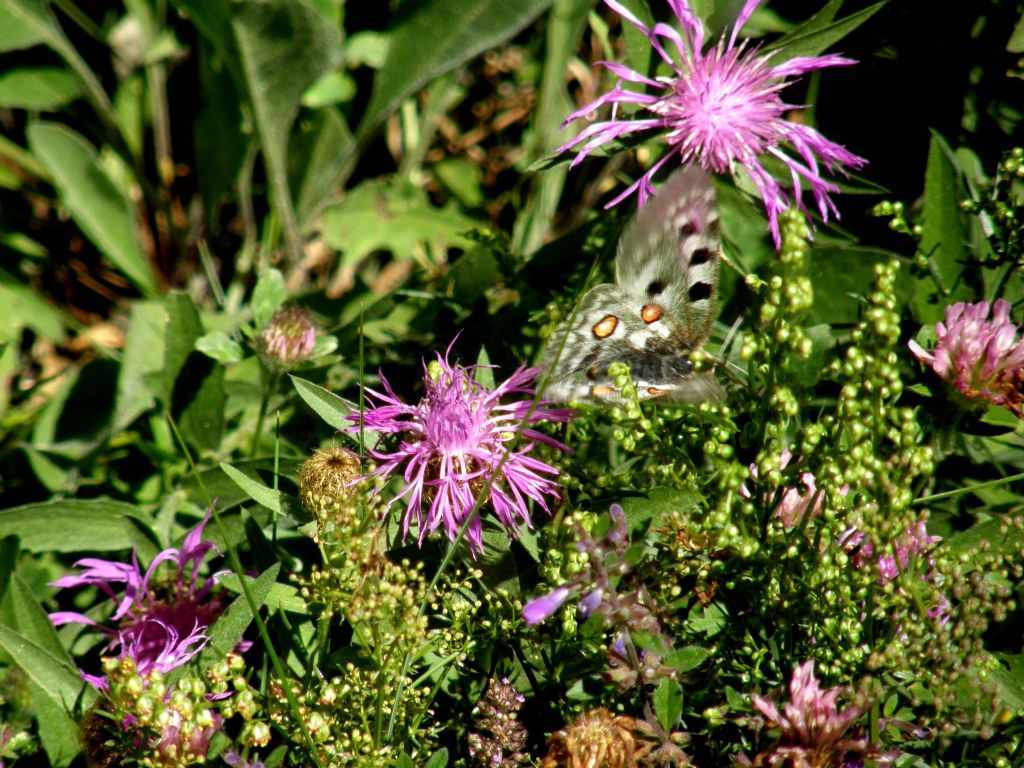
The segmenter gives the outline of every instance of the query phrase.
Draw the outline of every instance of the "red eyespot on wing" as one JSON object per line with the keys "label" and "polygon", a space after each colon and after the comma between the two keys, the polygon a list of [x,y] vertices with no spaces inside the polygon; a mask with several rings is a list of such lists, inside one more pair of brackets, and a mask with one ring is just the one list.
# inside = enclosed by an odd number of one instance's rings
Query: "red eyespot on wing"
{"label": "red eyespot on wing", "polygon": [[618,322],[617,316],[613,315],[607,315],[592,327],[592,332],[595,337],[599,339],[604,339],[611,335],[616,329]]}
{"label": "red eyespot on wing", "polygon": [[614,395],[618,392],[615,388],[605,385],[592,386],[591,395],[595,397],[601,397]]}
{"label": "red eyespot on wing", "polygon": [[663,310],[658,304],[648,304],[643,307],[641,311],[641,318],[646,324],[650,324],[660,320],[663,315]]}
{"label": "red eyespot on wing", "polygon": [[647,394],[653,397],[662,396],[670,394],[671,390],[657,388],[652,386],[647,388]]}

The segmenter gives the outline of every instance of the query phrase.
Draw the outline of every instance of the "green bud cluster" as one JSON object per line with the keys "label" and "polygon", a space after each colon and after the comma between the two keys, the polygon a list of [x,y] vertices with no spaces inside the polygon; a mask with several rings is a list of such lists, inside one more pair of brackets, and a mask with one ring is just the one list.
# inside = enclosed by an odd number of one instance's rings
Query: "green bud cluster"
{"label": "green bud cluster", "polygon": [[[262,696],[248,684],[244,660],[232,652],[207,670],[206,679],[190,672],[172,682],[159,670],[140,675],[133,658],[103,658],[103,670],[109,680],[109,689],[83,723],[83,740],[90,759],[98,764],[130,761],[145,768],[205,764],[211,737],[224,730],[227,721],[237,716],[244,722],[238,744],[245,747],[264,746],[269,740],[269,731],[261,719],[264,714]],[[253,734],[261,733],[260,723],[266,738],[253,738]],[[223,696],[211,698],[215,693]]]}

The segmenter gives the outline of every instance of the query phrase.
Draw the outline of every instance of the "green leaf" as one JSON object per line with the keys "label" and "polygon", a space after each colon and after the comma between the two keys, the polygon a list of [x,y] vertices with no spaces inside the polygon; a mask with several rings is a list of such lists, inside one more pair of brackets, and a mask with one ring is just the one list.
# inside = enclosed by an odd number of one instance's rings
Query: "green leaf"
{"label": "green leaf", "polygon": [[126,194],[113,183],[98,164],[94,148],[81,136],[66,126],[54,123],[37,122],[30,125],[27,130],[29,145],[33,153],[43,164],[51,175],[64,203],[79,226],[100,251],[142,290],[155,295],[157,291],[157,282],[148,260],[135,235],[136,223],[132,205]]}
{"label": "green leaf", "polygon": [[138,531],[130,520],[146,525],[147,519],[136,506],[120,502],[100,499],[92,500],[63,499],[36,503],[0,510],[0,536],[17,535],[24,549],[33,552],[74,552],[89,551],[106,552],[127,550],[137,543]]}
{"label": "green leaf", "polygon": [[999,688],[999,700],[1003,706],[1018,712],[1024,708],[1024,656],[1019,654],[999,653],[994,655],[1000,662],[1000,666],[988,672]]}
{"label": "green leaf", "polygon": [[164,304],[166,315],[164,331],[164,359],[162,371],[163,381],[162,398],[166,406],[171,406],[176,381],[194,349],[196,340],[203,334],[200,319],[191,298],[186,293],[172,292],[167,297]]}
{"label": "green leaf", "polygon": [[432,754],[430,758],[423,764],[423,768],[446,768],[449,758],[449,754],[447,748],[442,748]]}
{"label": "green leaf", "polygon": [[225,393],[224,388],[224,367],[216,361],[196,351],[189,357],[176,382],[172,398],[171,412],[177,420],[183,436],[191,443],[199,448],[215,452],[219,448],[224,424]]}
{"label": "green leaf", "polygon": [[[9,584],[3,602],[2,611],[3,621],[0,625],[0,646],[43,692],[46,697],[57,703],[64,712],[71,712],[83,691],[83,682],[75,665],[61,643],[51,622],[27,584],[15,573]],[[96,697],[91,688],[86,688],[84,697],[87,703]]]}
{"label": "green leaf", "polygon": [[164,303],[157,301],[139,301],[132,304],[128,330],[122,355],[115,396],[116,400],[113,427],[115,432],[126,428],[140,415],[154,407],[156,398],[163,393],[159,386],[161,372],[165,363],[165,349],[163,329],[165,318]]}
{"label": "green leaf", "polygon": [[339,31],[315,9],[300,0],[250,0],[231,4],[231,24],[239,55],[239,60],[265,161],[272,203],[281,221],[291,258],[297,262],[301,255],[301,240],[287,177],[287,162],[289,133],[304,91],[315,80],[332,69],[342,45]]}
{"label": "green leaf", "polygon": [[662,487],[657,487],[649,490],[646,496],[639,496],[620,499],[619,502],[626,514],[627,524],[630,531],[636,531],[649,521],[657,519],[663,515],[680,510],[688,510],[693,514],[700,509],[701,500],[699,495],[690,491],[683,491],[675,489]]}
{"label": "green leaf", "polygon": [[[810,276],[813,285],[822,287],[815,292],[809,324],[852,325],[858,321],[864,308],[864,293],[873,282],[875,265],[894,259],[896,255],[883,249],[836,243],[814,243],[813,248],[814,258],[810,260]],[[913,281],[907,269],[897,272],[896,295],[901,301],[908,302],[914,290]]]}
{"label": "green leaf", "polygon": [[314,224],[320,211],[335,198],[344,168],[344,158],[354,140],[346,122],[337,110],[327,108],[320,110],[308,120],[301,120],[292,135],[291,143],[294,148],[289,157],[290,180],[295,196],[295,206],[300,228],[304,232],[308,231]]}
{"label": "green leaf", "polygon": [[[1024,546],[1024,532],[1018,526],[1008,525],[1003,518],[992,518],[976,524],[964,531],[953,535],[943,546],[952,558],[977,552],[983,547],[992,553],[1013,556]],[[967,483],[966,490],[971,486]]]}
{"label": "green leaf", "polygon": [[407,15],[399,16],[392,26],[392,37],[387,58],[374,81],[374,88],[370,103],[357,131],[360,144],[366,142],[390,114],[396,110],[403,100],[421,89],[434,79],[451,71],[481,53],[511,38],[532,22],[551,4],[552,0],[467,0],[457,3],[446,0],[428,0],[414,5]]}
{"label": "green leaf", "polygon": [[1022,14],[1016,24],[1006,45],[1006,50],[1011,53],[1024,53],[1024,14]]}
{"label": "green leaf", "polygon": [[77,98],[82,92],[77,78],[70,70],[57,67],[34,67],[10,70],[0,75],[0,107],[47,111],[53,111]]}
{"label": "green leaf", "polygon": [[665,664],[671,667],[680,673],[685,673],[697,668],[710,656],[710,650],[699,646],[686,646],[669,654],[665,659]]}
{"label": "green leaf", "polygon": [[[793,58],[818,56],[859,27],[882,8],[887,3],[882,1],[825,26],[810,22],[799,27],[773,44],[765,48],[766,54],[782,51],[786,61]],[[830,6],[826,5],[824,10],[827,16]]]}
{"label": "green leaf", "polygon": [[0,52],[5,52],[24,49],[47,42],[47,18],[42,9],[42,3],[5,3],[0,3]]}
{"label": "green leaf", "polygon": [[0,342],[9,341],[20,341],[22,329],[28,328],[41,337],[57,342],[62,340],[71,318],[61,310],[47,302],[40,293],[17,281],[6,273],[0,271],[0,304],[4,312],[4,321],[0,330]]}
{"label": "green leaf", "polygon": [[662,727],[668,734],[673,732],[682,714],[683,700],[683,691],[681,686],[677,681],[667,678],[663,678],[654,693],[652,699],[655,712]]}
{"label": "green leaf", "polygon": [[943,318],[946,305],[960,299],[970,299],[971,290],[961,279],[962,266],[967,256],[964,244],[966,236],[960,203],[961,191],[958,174],[948,147],[938,133],[932,132],[926,171],[922,233],[920,248],[930,264],[931,279],[920,280],[917,284],[912,303],[915,319],[922,324],[937,322]]}
{"label": "green leaf", "polygon": [[284,493],[270,488],[229,464],[221,463],[220,468],[253,500],[259,504],[277,514],[292,516],[297,506],[297,502],[291,497]]}
{"label": "green leaf", "polygon": [[343,263],[353,265],[372,252],[379,250],[389,251],[398,259],[412,258],[426,249],[443,256],[449,247],[469,248],[473,243],[461,234],[474,228],[478,223],[463,215],[453,203],[440,208],[432,205],[424,190],[397,184],[388,186],[373,180],[364,183],[351,192],[340,202],[327,208],[323,217],[322,234],[329,245],[343,253]]}
{"label": "green leaf", "polygon": [[[224,656],[235,649],[254,617],[249,604],[244,595],[239,595],[210,628],[207,634],[211,639],[199,656],[199,668],[205,669],[223,660]],[[256,579],[246,577],[257,608],[263,605],[276,580],[281,564],[274,563]]]}
{"label": "green leaf", "polygon": [[221,331],[215,331],[198,338],[195,344],[196,349],[211,358],[225,364],[240,362],[244,356],[244,349],[239,343]]}
{"label": "green leaf", "polygon": [[330,426],[340,431],[341,434],[353,439],[358,439],[344,430],[352,425],[352,421],[346,417],[359,411],[357,405],[312,382],[293,375],[289,375],[295,389],[304,402]]}
{"label": "green leaf", "polygon": [[261,275],[254,289],[250,304],[254,323],[259,330],[265,327],[284,303],[287,297],[287,290],[282,273],[276,269],[269,269]]}
{"label": "green leaf", "polygon": [[[284,610],[293,613],[305,615],[309,615],[309,607],[305,600],[300,596],[297,588],[288,584],[274,583],[263,599],[262,604],[272,611]],[[233,573],[223,574],[219,581],[219,585],[232,592],[239,594],[243,593],[237,575]]]}

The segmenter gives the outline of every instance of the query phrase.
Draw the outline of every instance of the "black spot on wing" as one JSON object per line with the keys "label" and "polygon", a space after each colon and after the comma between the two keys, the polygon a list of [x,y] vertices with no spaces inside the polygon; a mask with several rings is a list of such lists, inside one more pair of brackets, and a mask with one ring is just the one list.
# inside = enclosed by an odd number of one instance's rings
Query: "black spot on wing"
{"label": "black spot on wing", "polygon": [[691,265],[699,265],[708,262],[712,257],[712,253],[710,249],[706,248],[698,248],[691,253],[690,261]]}
{"label": "black spot on wing", "polygon": [[652,280],[647,287],[647,294],[650,296],[657,296],[665,290],[665,283],[660,280]]}
{"label": "black spot on wing", "polygon": [[694,234],[697,230],[696,226],[693,222],[688,220],[681,225],[679,229],[679,234],[682,239]]}
{"label": "black spot on wing", "polygon": [[698,301],[709,299],[711,295],[712,287],[709,283],[701,282],[696,282],[688,289],[688,297],[690,302],[694,303]]}

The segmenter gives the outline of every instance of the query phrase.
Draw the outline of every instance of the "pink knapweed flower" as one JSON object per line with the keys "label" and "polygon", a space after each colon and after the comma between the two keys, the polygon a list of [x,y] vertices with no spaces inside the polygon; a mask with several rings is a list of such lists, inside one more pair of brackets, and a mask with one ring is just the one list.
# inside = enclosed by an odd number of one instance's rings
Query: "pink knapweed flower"
{"label": "pink knapweed flower", "polygon": [[751,765],[794,768],[830,768],[854,763],[866,755],[887,762],[866,739],[846,737],[846,732],[867,711],[865,706],[853,705],[841,711],[836,707],[842,688],[823,690],[814,674],[814,661],[807,661],[794,669],[790,684],[790,702],[781,709],[772,701],[757,694],[752,695],[753,705],[758,712],[782,731],[779,741],[773,748],[756,756]]}
{"label": "pink knapweed flower", "polygon": [[[489,486],[486,499],[506,532],[514,538],[522,524],[532,527],[528,506],[529,499],[548,512],[548,499],[559,498],[558,469],[529,455],[537,441],[568,451],[565,445],[527,426],[542,421],[567,422],[575,413],[570,409],[550,408],[545,401],[521,400],[503,404],[499,401],[508,394],[535,395],[530,385],[541,368],[519,368],[506,380],[490,391],[474,380],[472,373],[478,366],[450,365],[447,354],[424,366],[424,396],[415,406],[402,403],[382,375],[383,393],[366,390],[379,403],[362,414],[366,430],[404,435],[396,451],[369,450],[380,466],[364,477],[388,476],[401,470],[407,487],[387,504],[389,508],[404,497],[407,506],[402,533],[407,536],[414,521],[420,544],[428,533],[442,526],[453,542],[476,504],[476,497]],[[474,554],[482,550],[482,524],[479,510],[470,522],[465,534]],[[359,413],[349,416],[355,423],[348,431],[359,431]],[[524,442],[516,449],[517,434]]]}
{"label": "pink knapweed flower", "polygon": [[[210,593],[216,583],[216,573],[199,585],[197,571],[201,562],[216,545],[202,541],[203,530],[212,515],[209,510],[200,523],[187,534],[180,548],[169,548],[159,553],[143,574],[134,552],[130,564],[85,557],[74,564],[81,572],[58,579],[50,586],[66,588],[94,585],[117,605],[109,620],[116,626],[103,626],[84,614],[71,611],[60,611],[49,614],[51,620],[57,627],[71,622],[98,628],[111,638],[106,651],[118,650],[121,658],[132,657],[139,673],[145,675],[154,670],[165,673],[186,663],[203,649],[208,641],[205,631],[224,610],[223,601]],[[153,577],[159,566],[168,560],[177,566],[177,581],[162,583]],[[106,688],[106,678],[82,672],[83,678],[98,688]]]}
{"label": "pink knapweed flower", "polygon": [[[620,78],[612,90],[570,115],[562,126],[590,114],[606,104],[613,105],[612,118],[587,127],[559,151],[582,145],[573,166],[603,144],[627,134],[646,131],[662,131],[670,150],[637,181],[607,206],[615,205],[637,190],[640,206],[655,192],[650,179],[673,156],[681,163],[695,162],[719,174],[742,165],[760,193],[776,246],[781,243],[777,216],[792,204],[807,213],[802,198],[804,184],[809,186],[823,220],[838,212],[829,195],[839,191],[839,186],[822,177],[820,162],[829,173],[860,167],[867,161],[828,139],[813,128],[783,119],[784,113],[801,107],[784,103],[778,93],[788,84],[786,79],[829,67],[853,65],[853,60],[837,55],[798,57],[772,64],[775,53],[761,54],[744,39],[737,44],[738,33],[762,0],[746,0],[729,37],[704,50],[704,27],[687,0],[667,0],[682,28],[682,34],[663,22],[649,28],[616,0],[604,0],[607,5],[645,34],[654,50],[671,69],[674,76],[653,78],[615,62],[599,62]],[[761,162],[769,155],[785,164],[791,176],[791,196]],[[621,105],[637,105],[651,117],[620,117],[615,114]],[[622,82],[636,83],[644,93],[624,88]]]}
{"label": "pink knapweed flower", "polygon": [[929,366],[967,400],[992,403],[1006,408],[1019,417],[1024,416],[1022,409],[1022,384],[1024,380],[1024,342],[1018,338],[1018,327],[1009,320],[1010,302],[999,298],[992,307],[992,321],[988,320],[990,305],[985,301],[972,304],[960,302],[946,308],[946,321],[936,324],[937,344],[934,350],[928,351],[912,340],[907,344],[917,359]]}

